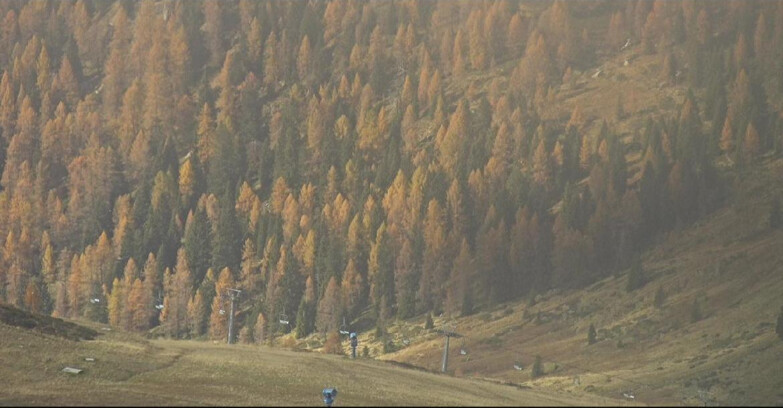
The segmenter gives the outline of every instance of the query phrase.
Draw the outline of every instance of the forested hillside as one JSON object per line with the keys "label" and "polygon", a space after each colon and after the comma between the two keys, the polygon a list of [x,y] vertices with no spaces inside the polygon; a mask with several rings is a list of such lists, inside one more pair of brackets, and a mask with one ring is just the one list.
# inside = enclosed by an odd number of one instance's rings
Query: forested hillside
{"label": "forested hillside", "polygon": [[[722,205],[725,168],[753,166],[763,154],[780,154],[783,131],[783,1],[411,1],[25,1],[4,0],[0,2],[0,164],[0,236],[4,238],[0,268],[0,300],[29,310],[61,317],[84,317],[139,332],[159,325],[168,336],[226,338],[229,287],[241,289],[239,323],[243,340],[262,342],[283,331],[327,333],[369,309],[377,324],[427,313],[465,315],[491,305],[557,288],[579,288],[638,264],[638,254],[669,231],[688,225]],[[661,88],[685,91],[668,109],[645,109],[626,74],[608,72],[602,64],[623,53],[629,70],[642,58],[658,61],[643,73]],[[562,101],[609,75],[617,91],[565,107]],[[281,314],[290,317],[290,328],[277,323]]]}

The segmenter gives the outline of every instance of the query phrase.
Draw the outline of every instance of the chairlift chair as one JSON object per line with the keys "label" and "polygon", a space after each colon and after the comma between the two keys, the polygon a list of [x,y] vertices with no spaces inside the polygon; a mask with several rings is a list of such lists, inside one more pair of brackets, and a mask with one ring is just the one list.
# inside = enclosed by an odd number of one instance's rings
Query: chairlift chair
{"label": "chairlift chair", "polygon": [[164,306],[163,297],[160,291],[159,290],[155,300],[155,309],[159,310],[159,311],[164,309]]}
{"label": "chairlift chair", "polygon": [[345,317],[343,317],[343,322],[339,329],[339,333],[343,335],[348,335],[350,332],[347,324],[346,323]]}
{"label": "chairlift chair", "polygon": [[462,337],[460,347],[460,351],[459,349],[460,355],[467,355],[468,353],[465,347],[465,339],[466,338]]}
{"label": "chairlift chair", "polygon": [[289,325],[289,319],[288,317],[285,313],[285,309],[283,309],[283,311],[279,316],[279,323],[282,325]]}

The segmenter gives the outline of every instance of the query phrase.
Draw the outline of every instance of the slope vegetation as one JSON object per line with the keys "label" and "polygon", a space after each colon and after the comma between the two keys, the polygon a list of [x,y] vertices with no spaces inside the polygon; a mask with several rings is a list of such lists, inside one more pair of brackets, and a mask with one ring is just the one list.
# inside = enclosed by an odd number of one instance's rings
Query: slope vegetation
{"label": "slope vegetation", "polygon": [[[783,343],[776,337],[774,325],[783,291],[783,231],[769,229],[770,200],[783,194],[783,160],[774,159],[742,172],[730,172],[734,187],[727,205],[695,225],[673,232],[643,255],[646,285],[628,293],[626,275],[608,277],[580,291],[552,291],[525,302],[504,304],[488,312],[454,320],[456,331],[465,335],[465,341],[452,340],[450,370],[460,376],[491,377],[553,390],[584,390],[615,397],[632,393],[637,401],[654,404],[706,403],[735,404],[783,404],[783,377],[776,362],[783,358]],[[422,320],[389,328],[393,338],[403,349],[381,357],[438,370],[444,341],[437,333],[420,329]],[[545,375],[532,381],[529,368],[537,355],[542,357]],[[588,345],[588,328],[592,323],[597,330],[596,343]],[[435,318],[435,328],[446,323],[445,317]],[[515,361],[523,370],[513,368]],[[364,337],[372,343],[372,334]]]}

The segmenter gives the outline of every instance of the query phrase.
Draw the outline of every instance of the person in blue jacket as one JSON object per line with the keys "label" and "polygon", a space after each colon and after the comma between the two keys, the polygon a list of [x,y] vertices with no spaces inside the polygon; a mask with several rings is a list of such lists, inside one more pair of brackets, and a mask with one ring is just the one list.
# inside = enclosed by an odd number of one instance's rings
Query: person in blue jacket
{"label": "person in blue jacket", "polygon": [[322,393],[323,395],[323,400],[327,407],[331,407],[337,394],[337,389],[335,388],[325,388]]}

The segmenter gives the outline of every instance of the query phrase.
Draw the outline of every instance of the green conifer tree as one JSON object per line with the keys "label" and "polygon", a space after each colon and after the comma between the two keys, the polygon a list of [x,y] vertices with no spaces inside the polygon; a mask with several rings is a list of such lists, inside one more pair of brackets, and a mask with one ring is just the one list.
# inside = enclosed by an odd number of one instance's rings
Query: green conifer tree
{"label": "green conifer tree", "polygon": [[534,379],[539,377],[543,375],[544,374],[543,370],[543,366],[542,362],[541,357],[537,355],[531,369],[531,377]]}

